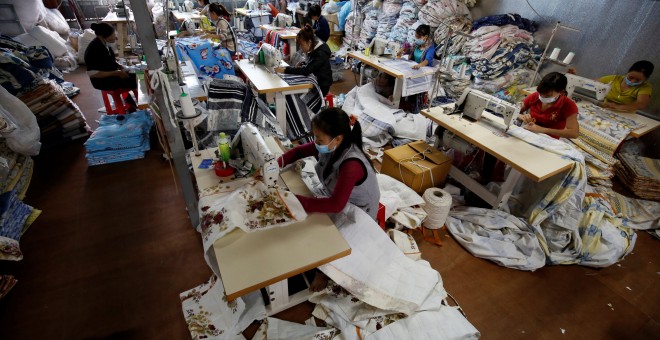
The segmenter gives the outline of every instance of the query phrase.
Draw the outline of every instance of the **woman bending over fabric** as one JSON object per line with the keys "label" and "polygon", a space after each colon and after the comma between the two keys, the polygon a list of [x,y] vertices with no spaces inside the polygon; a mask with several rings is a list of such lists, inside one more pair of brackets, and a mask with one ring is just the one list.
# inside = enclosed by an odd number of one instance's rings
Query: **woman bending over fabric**
{"label": "woman bending over fabric", "polygon": [[652,86],[648,80],[654,69],[653,63],[643,60],[634,63],[629,69],[626,75],[611,75],[602,77],[598,79],[601,83],[611,84],[611,89],[605,99],[604,107],[617,110],[632,111],[648,108],[652,92]]}
{"label": "woman bending over fabric", "polygon": [[[379,204],[380,194],[377,179],[371,163],[362,150],[362,136],[360,124],[356,121],[351,128],[349,116],[342,110],[337,108],[330,108],[319,113],[312,119],[311,126],[315,141],[295,147],[287,152],[278,159],[278,164],[283,167],[305,157],[314,156],[318,158],[315,170],[321,182],[329,193],[330,197],[321,198],[297,196],[306,212],[311,213],[340,213],[349,202],[364,211],[375,220]],[[324,289],[327,284],[327,277],[318,271],[309,290],[318,291]]]}
{"label": "woman bending over fabric", "polygon": [[215,34],[210,33],[203,36],[205,38],[213,39],[219,41],[221,46],[227,48],[232,55],[233,56],[236,52],[237,40],[233,29],[229,21],[231,15],[223,5],[216,3],[214,3],[209,6],[209,15],[216,28]]}
{"label": "woman bending over fabric", "polygon": [[110,91],[120,89],[132,90],[137,88],[137,79],[135,74],[131,74],[121,65],[117,61],[111,47],[117,40],[115,29],[110,25],[106,23],[93,23],[90,28],[95,32],[96,37],[88,46],[84,57],[87,68],[87,72],[94,88],[105,91]]}
{"label": "woman bending over fabric", "polygon": [[307,54],[307,61],[297,66],[279,67],[274,70],[280,73],[301,75],[308,76],[312,74],[315,76],[323,96],[327,95],[333,82],[332,76],[332,72],[330,64],[331,51],[327,44],[322,41],[315,36],[313,30],[310,25],[305,25],[297,35],[296,42],[302,51]]}
{"label": "woman bending over fabric", "polygon": [[[559,72],[553,72],[544,76],[537,87],[537,92],[531,94],[524,99],[519,119],[523,121],[525,129],[537,133],[545,133],[556,139],[561,137],[568,138],[577,138],[579,135],[579,126],[577,118],[578,110],[577,106],[571,99],[566,96],[567,77]],[[529,110],[529,114],[523,114],[527,112]]]}
{"label": "woman bending over fabric", "polygon": [[[415,31],[415,37],[414,48],[410,54],[409,59],[418,63],[412,66],[413,69],[418,69],[424,66],[433,66],[433,62],[435,51],[435,45],[432,38],[430,36],[430,26],[422,24]],[[403,49],[398,53],[400,54],[404,53]]]}

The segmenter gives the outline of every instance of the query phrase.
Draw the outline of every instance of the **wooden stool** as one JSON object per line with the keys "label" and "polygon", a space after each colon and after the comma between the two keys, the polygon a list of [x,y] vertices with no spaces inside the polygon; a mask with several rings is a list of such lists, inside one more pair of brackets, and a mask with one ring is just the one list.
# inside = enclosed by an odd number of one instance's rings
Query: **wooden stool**
{"label": "wooden stool", "polygon": [[[128,96],[130,91],[132,91],[135,97],[136,104],[137,106],[138,93],[137,88],[135,89],[121,89],[106,91],[102,91],[102,96],[106,111],[106,114],[110,115],[115,114],[126,114],[130,106],[124,99]],[[115,105],[115,109],[113,109],[109,99],[110,95],[112,97]]]}
{"label": "wooden stool", "polygon": [[[428,242],[438,246],[442,246],[443,245],[439,233],[440,230],[446,229],[446,225],[444,225],[439,229],[429,229],[423,226],[420,226],[421,232],[424,240]],[[409,234],[412,234],[412,232],[417,229],[409,229],[405,231]]]}

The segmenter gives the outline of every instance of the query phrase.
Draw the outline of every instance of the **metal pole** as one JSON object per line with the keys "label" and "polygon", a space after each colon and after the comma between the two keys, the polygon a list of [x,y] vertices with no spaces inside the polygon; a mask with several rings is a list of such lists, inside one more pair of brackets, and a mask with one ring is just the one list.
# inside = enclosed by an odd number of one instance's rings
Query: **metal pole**
{"label": "metal pole", "polygon": [[[198,206],[198,202],[190,175],[188,165],[186,161],[184,144],[176,121],[172,120],[173,115],[170,111],[169,100],[164,97],[163,85],[155,90],[153,95],[156,103],[161,111],[161,115],[166,131],[166,135],[172,154],[171,156],[178,176],[178,181],[181,186],[186,206],[191,223],[195,228],[199,223]],[[151,16],[147,7],[146,0],[131,0],[133,9],[137,32],[147,63],[149,70],[154,71],[159,70],[162,66],[162,61],[159,54],[156,42],[156,36]]]}

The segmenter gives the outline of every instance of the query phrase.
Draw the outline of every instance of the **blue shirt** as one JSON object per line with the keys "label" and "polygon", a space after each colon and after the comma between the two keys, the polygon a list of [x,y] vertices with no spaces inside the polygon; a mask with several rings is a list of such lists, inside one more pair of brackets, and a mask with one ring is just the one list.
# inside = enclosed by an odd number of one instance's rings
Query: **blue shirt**
{"label": "blue shirt", "polygon": [[422,57],[422,53],[425,51],[417,47],[415,49],[413,55],[413,60],[418,63],[420,63],[424,60],[428,60],[427,66],[433,66],[433,60],[435,52],[435,46],[433,42],[431,42],[431,43]]}
{"label": "blue shirt", "polygon": [[316,32],[316,36],[321,40],[326,43],[329,38],[330,34],[330,30],[328,21],[326,20],[324,16],[321,15],[318,20],[314,23],[313,28]]}

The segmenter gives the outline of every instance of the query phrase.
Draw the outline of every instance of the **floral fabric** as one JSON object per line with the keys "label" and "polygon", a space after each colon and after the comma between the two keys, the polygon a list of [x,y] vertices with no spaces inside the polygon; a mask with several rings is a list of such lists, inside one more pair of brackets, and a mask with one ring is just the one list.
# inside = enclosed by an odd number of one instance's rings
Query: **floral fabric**
{"label": "floral fabric", "polygon": [[580,103],[578,106],[580,112],[578,116],[578,121],[580,125],[580,140],[591,145],[596,149],[612,157],[619,146],[632,130],[642,127],[638,123],[631,119],[622,116],[622,115],[600,107],[590,103]]}

